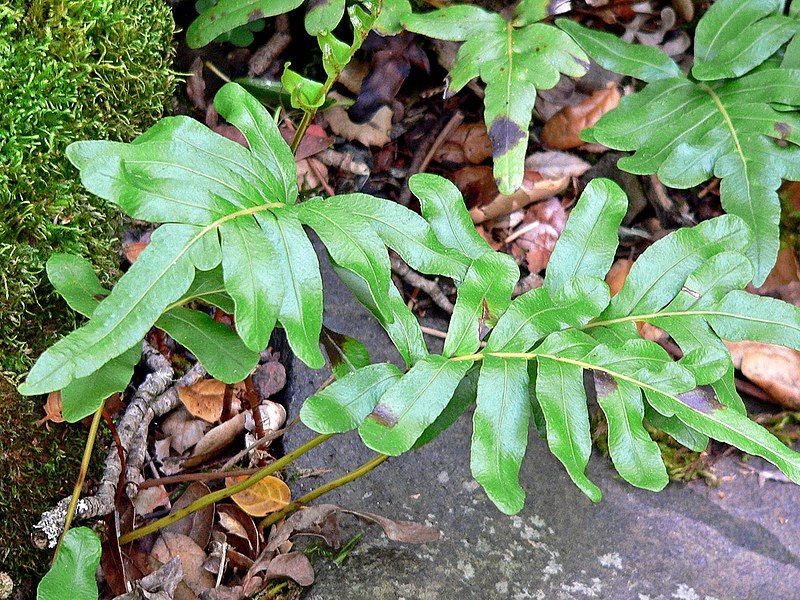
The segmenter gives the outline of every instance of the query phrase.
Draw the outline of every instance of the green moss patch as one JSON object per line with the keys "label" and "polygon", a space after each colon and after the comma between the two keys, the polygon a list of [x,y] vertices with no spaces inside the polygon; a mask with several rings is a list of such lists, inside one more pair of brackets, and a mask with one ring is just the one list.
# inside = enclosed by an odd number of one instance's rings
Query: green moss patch
{"label": "green moss patch", "polygon": [[64,157],[64,148],[74,140],[93,139],[130,140],[157,119],[171,100],[173,84],[171,39],[174,25],[169,7],[160,0],[13,0],[0,4],[0,166],[0,315],[0,370],[13,381],[58,334],[73,324],[72,318],[44,280],[44,263],[55,249],[86,255],[107,277],[115,273],[117,262],[113,240],[118,220],[101,201],[82,191],[77,172]]}

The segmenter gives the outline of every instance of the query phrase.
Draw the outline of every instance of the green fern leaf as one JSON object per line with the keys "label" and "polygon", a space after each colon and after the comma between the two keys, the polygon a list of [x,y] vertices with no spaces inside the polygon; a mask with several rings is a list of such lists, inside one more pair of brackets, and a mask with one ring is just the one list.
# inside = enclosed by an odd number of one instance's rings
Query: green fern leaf
{"label": "green fern leaf", "polygon": [[800,28],[797,18],[777,14],[784,3],[774,0],[720,0],[699,21],[695,39],[696,59],[691,79],[675,71],[673,62],[658,50],[627,44],[605,33],[588,29],[568,20],[559,20],[556,24],[571,35],[603,67],[651,82],[641,91],[623,99],[618,108],[606,114],[583,138],[615,149],[636,151],[633,155],[620,159],[618,167],[636,174],[656,174],[668,187],[690,188],[714,176],[721,178],[720,192],[723,209],[745,220],[755,239],[747,253],[755,266],[754,284],[761,285],[774,264],[778,250],[778,228],[780,209],[777,191],[782,179],[800,180],[800,118],[795,110],[800,106],[800,72],[764,62]]}
{"label": "green fern leaf", "polygon": [[[521,186],[529,135],[528,131],[537,90],[554,88],[561,74],[581,77],[586,71],[588,58],[581,48],[568,36],[553,26],[529,21],[526,17],[533,4],[529,2],[520,6],[510,20],[475,6],[459,5],[442,8],[429,13],[408,15],[403,21],[405,29],[437,39],[463,42],[448,76],[448,96],[456,93],[474,78],[479,77],[486,83],[485,108],[484,118],[493,149],[494,171],[501,193],[511,194]],[[535,16],[542,17],[540,10],[534,10]]]}

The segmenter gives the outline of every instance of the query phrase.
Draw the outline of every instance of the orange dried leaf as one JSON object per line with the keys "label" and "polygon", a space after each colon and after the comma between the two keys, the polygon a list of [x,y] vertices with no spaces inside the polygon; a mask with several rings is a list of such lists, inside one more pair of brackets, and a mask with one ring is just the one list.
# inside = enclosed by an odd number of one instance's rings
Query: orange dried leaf
{"label": "orange dried leaf", "polygon": [[147,246],[149,242],[144,242],[141,241],[137,242],[132,242],[124,246],[124,253],[127,260],[132,264],[137,260],[139,256],[142,252]]}
{"label": "orange dried leaf", "polygon": [[40,426],[48,422],[59,423],[65,422],[62,413],[62,403],[60,391],[53,391],[48,395],[47,400],[44,406],[45,416],[35,423]]}
{"label": "orange dried leaf", "polygon": [[725,343],[731,353],[735,367],[741,370],[742,374],[765,391],[768,396],[777,404],[792,410],[800,410],[800,352],[781,346],[756,342],[726,342]]}
{"label": "orange dried leaf", "polygon": [[633,264],[633,260],[629,259],[618,259],[613,264],[605,278],[607,284],[609,285],[611,296],[615,295],[621,290]]}
{"label": "orange dried leaf", "polygon": [[[283,508],[291,502],[291,491],[284,481],[274,476],[268,476],[241,492],[235,494],[231,497],[237,505],[250,515],[260,517]],[[247,475],[234,478],[226,478],[226,486],[230,487],[247,479]]]}
{"label": "orange dried leaf", "polygon": [[188,411],[194,416],[211,423],[219,421],[223,409],[226,384],[214,379],[203,379],[188,387],[178,387],[178,396]]}
{"label": "orange dried leaf", "polygon": [[605,114],[618,106],[621,96],[615,84],[611,83],[607,88],[596,91],[590,96],[575,106],[566,106],[546,122],[542,128],[541,139],[542,143],[550,148],[560,150],[566,150],[578,147],[584,144],[580,137],[580,132],[593,126]]}
{"label": "orange dried leaf", "polygon": [[467,163],[479,164],[490,157],[492,153],[492,146],[484,124],[480,123],[460,124],[439,148],[434,156],[434,161],[461,164]]}

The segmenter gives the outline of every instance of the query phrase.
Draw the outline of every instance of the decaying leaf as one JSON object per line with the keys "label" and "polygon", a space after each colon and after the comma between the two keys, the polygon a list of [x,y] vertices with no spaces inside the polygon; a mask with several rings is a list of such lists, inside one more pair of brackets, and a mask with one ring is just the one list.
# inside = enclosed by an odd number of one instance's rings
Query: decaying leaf
{"label": "decaying leaf", "polygon": [[36,422],[37,426],[40,426],[48,422],[59,423],[63,423],[64,419],[62,415],[62,404],[60,391],[55,391],[48,394],[46,402],[44,406],[45,416]]}
{"label": "decaying leaf", "polygon": [[170,436],[170,442],[172,446],[178,453],[182,453],[196,444],[203,436],[210,426],[203,420],[193,417],[183,406],[170,413],[162,423],[162,431],[166,434]]}
{"label": "decaying leaf", "polygon": [[487,198],[484,202],[474,206],[469,210],[472,220],[476,224],[505,215],[525,207],[529,204],[549,198],[558,194],[565,190],[570,179],[566,177],[551,179],[544,177],[540,174],[532,171],[525,171],[522,185],[514,194],[506,196],[498,193],[493,198]]}
{"label": "decaying leaf", "polygon": [[[196,542],[201,548],[205,548],[210,542],[215,512],[215,504],[212,503],[186,517],[166,526],[163,530],[188,536]],[[186,507],[196,500],[210,493],[208,486],[200,481],[190,483],[185,492],[174,502],[171,513],[175,512]]]}
{"label": "decaying leaf", "polygon": [[726,342],[725,343],[731,353],[735,367],[739,369],[748,379],[763,389],[775,403],[792,410],[800,410],[800,352],[782,346],[753,342]]}
{"label": "decaying leaf", "polygon": [[[291,493],[285,482],[275,476],[268,476],[249,488],[232,496],[237,505],[250,515],[260,517],[283,508],[291,501]],[[247,475],[235,478],[226,478],[226,486],[229,487],[247,479]]]}
{"label": "decaying leaf", "polygon": [[114,600],[173,600],[178,584],[182,581],[184,576],[180,556],[174,556],[158,569],[140,580],[131,582],[131,591],[115,598]]}
{"label": "decaying leaf", "polygon": [[153,546],[152,556],[162,563],[167,563],[175,557],[179,557],[184,574],[184,580],[193,592],[198,595],[215,586],[215,581],[211,574],[203,568],[203,564],[206,559],[206,553],[196,542],[186,535],[164,531]]}
{"label": "decaying leaf", "polygon": [[238,551],[251,559],[255,559],[259,555],[261,543],[261,537],[252,517],[237,505],[227,503],[218,505],[219,524],[228,534],[227,541]]}
{"label": "decaying leaf", "polygon": [[611,83],[607,88],[595,92],[590,96],[575,106],[566,106],[544,124],[541,134],[541,141],[547,147],[559,150],[566,150],[578,147],[586,143],[580,139],[580,132],[596,124],[603,115],[617,107],[621,98],[620,93],[615,83]]}
{"label": "decaying leaf", "polygon": [[[325,116],[332,130],[335,134],[343,137],[348,140],[355,140],[367,146],[382,147],[390,141],[393,111],[389,106],[381,106],[372,116],[369,120],[362,124],[354,123],[349,117],[345,108],[337,104],[331,107],[326,111]],[[341,100],[341,96],[337,97],[336,93],[331,93],[329,97]]]}
{"label": "decaying leaf", "polygon": [[192,415],[210,423],[218,421],[221,416],[224,404],[225,391],[227,387],[226,383],[213,379],[203,379],[190,386],[177,388],[178,395],[183,404]]}
{"label": "decaying leaf", "polygon": [[269,562],[264,575],[264,579],[285,578],[290,578],[302,586],[309,586],[313,584],[314,580],[314,570],[308,558],[305,554],[298,552],[292,552],[285,554],[280,554],[276,556]]}
{"label": "decaying leaf", "polygon": [[154,511],[158,507],[169,505],[169,496],[164,486],[159,485],[146,488],[138,492],[133,500],[135,510],[137,515],[142,516],[148,515]]}
{"label": "decaying leaf", "polygon": [[184,462],[184,467],[196,466],[211,457],[217,452],[230,444],[241,434],[244,429],[247,413],[239,413],[239,414],[209,430],[197,443],[190,458]]}
{"label": "decaying leaf", "polygon": [[485,127],[484,123],[466,123],[458,126],[455,130],[441,145],[434,156],[434,161],[457,164],[480,164],[491,156],[492,146]]}
{"label": "decaying leaf", "polygon": [[557,151],[547,151],[545,152],[536,152],[530,155],[526,158],[525,165],[526,170],[537,172],[545,178],[554,179],[560,179],[566,177],[579,177],[592,167],[589,163],[575,155],[570,153]]}
{"label": "decaying leaf", "polygon": [[551,198],[534,204],[527,209],[521,224],[509,238],[513,238],[512,254],[519,259],[524,260],[530,273],[537,273],[546,267],[556,243],[565,226],[567,216],[558,198]]}

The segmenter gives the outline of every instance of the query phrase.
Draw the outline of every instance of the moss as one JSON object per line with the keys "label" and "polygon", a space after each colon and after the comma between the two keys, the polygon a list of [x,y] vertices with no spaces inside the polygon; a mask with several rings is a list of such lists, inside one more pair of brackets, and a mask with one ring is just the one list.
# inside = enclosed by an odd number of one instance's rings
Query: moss
{"label": "moss", "polygon": [[[700,452],[695,452],[683,446],[669,435],[645,423],[646,428],[652,438],[658,445],[670,480],[687,482],[702,477],[711,485],[716,485],[720,482],[711,469],[712,459],[708,451]],[[608,457],[609,453],[607,441],[608,428],[605,416],[601,410],[594,410],[591,415],[592,437],[594,443],[603,455]]]}
{"label": "moss", "polygon": [[0,139],[0,315],[0,371],[13,381],[32,364],[33,359],[62,332],[73,324],[71,316],[44,281],[43,270],[46,259],[55,249],[86,255],[107,277],[113,276],[117,263],[113,241],[117,222],[103,202],[82,191],[76,170],[65,160],[64,149],[72,141],[92,138],[130,140],[160,116],[171,98],[173,84],[171,39],[174,25],[169,7],[159,0],[12,0],[0,4]]}
{"label": "moss", "polygon": [[[4,422],[0,432],[0,520],[3,532],[0,550],[0,571],[7,571],[14,581],[17,597],[33,597],[32,589],[49,564],[51,552],[35,550],[29,541],[29,532],[32,525],[37,522],[42,511],[52,506],[55,501],[71,493],[79,468],[86,432],[80,425],[68,426],[64,424],[36,425],[36,421],[43,416],[42,401],[38,399],[20,397],[9,382],[0,377],[0,414],[4,414]],[[94,460],[96,467],[101,462]]]}

